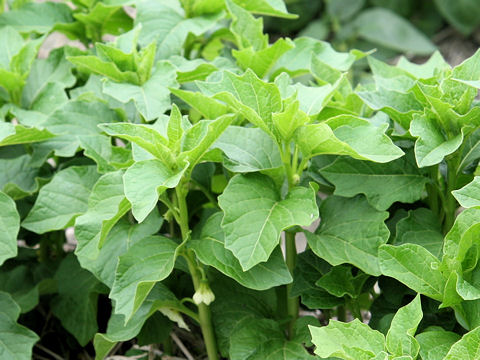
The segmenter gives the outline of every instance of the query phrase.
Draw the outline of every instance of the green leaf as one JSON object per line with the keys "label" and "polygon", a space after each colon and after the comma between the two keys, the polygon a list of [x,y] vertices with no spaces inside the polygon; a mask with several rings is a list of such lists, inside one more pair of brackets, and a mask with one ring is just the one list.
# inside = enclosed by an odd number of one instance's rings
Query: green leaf
{"label": "green leaf", "polygon": [[62,326],[70,332],[76,338],[80,345],[85,346],[93,337],[98,330],[97,321],[97,309],[98,293],[104,289],[96,278],[89,272],[81,268],[75,256],[70,253],[61,263],[55,275],[58,286],[58,294],[52,301],[51,305],[53,314],[60,319]]}
{"label": "green leaf", "polygon": [[225,215],[222,224],[225,234],[225,247],[233,252],[239,261],[244,271],[248,270],[259,263],[267,261],[274,248],[278,245],[281,231],[294,225],[309,226],[318,216],[318,210],[315,199],[315,193],[313,188],[296,187],[288,193],[286,197],[282,199],[273,181],[267,176],[255,173],[244,175],[237,175],[231,179],[223,193],[217,200]]}
{"label": "green leaf", "polygon": [[10,294],[13,299],[21,308],[21,313],[26,313],[34,309],[39,303],[39,288],[42,283],[35,275],[37,275],[39,267],[36,266],[32,267],[30,263],[29,265],[17,265],[12,269],[8,269],[5,265],[0,273],[0,291],[4,291]]}
{"label": "green leaf", "polygon": [[140,240],[130,247],[125,254],[121,255],[116,269],[114,282],[109,297],[115,301],[115,313],[125,315],[125,324],[129,321],[145,300],[156,283],[166,278],[171,272],[175,263],[177,244],[173,240],[160,236],[150,236]]}
{"label": "green leaf", "polygon": [[272,114],[272,117],[275,128],[279,133],[281,137],[284,141],[289,141],[294,134],[297,128],[305,124],[310,120],[307,114],[300,110],[300,103],[298,100],[290,101],[286,100],[284,103],[284,108],[282,112]]}
{"label": "green leaf", "polygon": [[42,130],[35,128],[28,128],[21,125],[14,125],[10,123],[0,123],[0,146],[2,146],[40,142],[55,137],[55,136],[46,130]]}
{"label": "green leaf", "polygon": [[322,276],[319,280],[315,282],[315,285],[321,287],[331,294],[337,297],[341,297],[348,295],[352,298],[357,298],[361,292],[366,280],[369,278],[369,275],[359,272],[355,277],[352,273],[352,267],[345,265],[339,265],[331,268],[329,272]]}
{"label": "green leaf", "polygon": [[391,325],[386,337],[386,346],[391,355],[398,356],[410,356],[414,359],[417,357],[420,346],[414,336],[418,326],[423,316],[420,296],[418,293],[414,300],[399,309],[393,318]]}
{"label": "green leaf", "polygon": [[378,255],[382,274],[396,279],[415,291],[419,293],[440,301],[442,300],[446,280],[439,269],[440,264],[438,259],[422,246],[415,244],[408,244],[398,245],[400,246],[383,245],[379,248]]}
{"label": "green leaf", "polygon": [[224,104],[217,101],[199,92],[193,92],[177,89],[170,88],[171,93],[178,97],[200,113],[205,119],[215,119],[221,116],[226,114],[228,111],[228,107]]}
{"label": "green leaf", "polygon": [[417,138],[415,145],[415,154],[418,166],[421,167],[431,166],[440,163],[444,157],[452,153],[458,149],[462,143],[463,139],[462,133],[450,138],[446,138],[441,127],[437,124],[436,120],[430,117],[421,115],[414,115],[410,128],[410,133]]}
{"label": "green leaf", "polygon": [[381,352],[385,350],[385,339],[384,335],[368,326],[357,319],[345,324],[331,319],[328,326],[320,327],[308,326],[312,335],[312,342],[316,347],[314,352],[322,358],[335,357],[348,360],[353,359],[371,359]]}
{"label": "green leaf", "polygon": [[67,58],[70,62],[78,67],[82,71],[95,74],[101,75],[118,82],[122,83],[138,84],[139,82],[138,76],[135,72],[131,71],[122,71],[114,62],[110,61],[103,60],[97,56],[89,55],[85,56],[70,56]]}
{"label": "green leaf", "polygon": [[222,79],[217,82],[197,82],[197,85],[204,94],[211,96],[226,103],[232,107],[256,126],[262,129],[273,136],[272,129],[272,113],[280,111],[282,106],[280,93],[276,85],[264,82],[257,77],[252,70],[247,70],[244,75],[238,76],[228,71],[224,71]]}
{"label": "green leaf", "polygon": [[5,260],[17,256],[17,237],[20,227],[20,217],[17,211],[16,204],[9,196],[2,192],[0,192],[0,207],[1,211],[0,222],[0,265],[4,263]]}
{"label": "green leaf", "polygon": [[378,7],[362,11],[354,20],[352,25],[357,32],[358,36],[373,43],[392,50],[420,55],[428,55],[435,51],[435,46],[424,34],[419,31],[409,22],[395,13],[387,9]]}
{"label": "green leaf", "polygon": [[321,112],[333,95],[335,91],[335,86],[328,84],[322,86],[316,87],[312,87],[303,85],[300,83],[293,85],[300,103],[300,109],[304,112],[311,117],[313,117],[317,115]]}
{"label": "green leaf", "polygon": [[328,272],[331,267],[328,263],[316,256],[311,250],[308,250],[303,253],[299,254],[297,259],[297,263],[293,273],[294,279],[290,294],[292,296],[301,296],[301,301],[308,309],[326,309],[335,307],[335,306],[344,304],[344,299],[332,295],[324,289],[316,285],[317,280]]}
{"label": "green leaf", "polygon": [[23,326],[18,324],[17,320],[20,314],[20,307],[15,302],[9,294],[2,291],[0,295],[0,352],[4,358],[9,359],[28,360],[32,358],[32,349],[34,345],[40,338],[32,331]]}
{"label": "green leaf", "polygon": [[480,11],[480,6],[475,0],[469,0],[458,2],[453,2],[446,0],[435,0],[435,4],[437,8],[446,20],[455,28],[465,35],[469,35],[480,23],[478,18],[474,14]]}
{"label": "green leaf", "polygon": [[206,265],[212,266],[228,276],[234,279],[242,285],[255,290],[265,290],[277,286],[286,284],[291,282],[292,278],[284,261],[280,248],[278,247],[273,251],[267,262],[258,264],[247,271],[243,270],[239,262],[230,250],[225,248],[225,236],[221,227],[222,213],[216,213],[209,218],[202,228],[197,240],[192,240],[190,244],[200,261]]}
{"label": "green leaf", "polygon": [[452,345],[460,339],[460,335],[452,332],[441,329],[436,330],[436,328],[420,333],[415,337],[420,345],[420,355],[422,360],[431,360],[444,359],[450,349]]}
{"label": "green leaf", "polygon": [[221,14],[214,14],[187,18],[176,8],[160,2],[141,2],[136,5],[137,11],[135,21],[135,25],[142,24],[142,30],[138,40],[140,45],[145,46],[155,40],[157,43],[156,59],[167,59],[171,56],[180,54],[188,34],[191,33],[197,36],[213,28],[221,16]]}
{"label": "green leaf", "polygon": [[232,22],[230,26],[230,29],[234,35],[237,41],[237,45],[241,51],[244,49],[250,49],[251,55],[268,47],[268,35],[263,35],[263,18],[256,18],[247,11],[230,0],[225,1],[228,10],[232,18]]}
{"label": "green leaf", "polygon": [[88,199],[88,210],[82,215],[76,218],[75,225],[75,234],[78,244],[75,252],[82,266],[90,260],[95,260],[99,255],[99,250],[103,245],[108,234],[111,229],[130,208],[130,204],[124,195],[122,173],[121,171],[107,173],[99,178],[94,186]]}
{"label": "green leaf", "polygon": [[480,327],[478,327],[463,335],[461,339],[454,343],[443,360],[452,360],[466,358],[467,355],[469,359],[474,359],[478,357],[480,353]]}
{"label": "green leaf", "polygon": [[65,23],[69,23],[73,21],[72,14],[71,16],[72,11],[68,5],[62,3],[48,2],[40,3],[30,2],[17,9],[12,9],[9,11],[0,14],[0,27],[8,25],[13,27],[18,31],[24,33],[34,32],[43,34],[49,32],[56,24]]}
{"label": "green leaf", "polygon": [[452,193],[462,207],[467,208],[473,207],[480,206],[480,177],[476,176],[471,182],[460,189],[452,191]]}
{"label": "green leaf", "polygon": [[24,42],[22,37],[13,27],[7,26],[1,29],[0,34],[0,43],[4,50],[0,56],[0,67],[7,70],[10,70],[10,65],[14,56],[19,53],[23,46]]}
{"label": "green leaf", "polygon": [[133,101],[137,109],[146,120],[151,120],[157,118],[170,108],[171,103],[169,87],[178,87],[176,80],[176,68],[167,61],[161,61],[156,63],[155,67],[152,71],[150,78],[141,86],[132,84],[123,83],[119,83],[111,81],[106,81],[103,85],[103,90],[106,94],[123,103],[127,103]]}
{"label": "green leaf", "polygon": [[46,185],[41,189],[33,207],[22,223],[22,227],[34,232],[41,234],[50,231],[63,229],[72,225],[76,216],[80,215],[88,209],[87,201],[91,191],[99,176],[96,171],[95,167],[89,166],[73,166],[64,170],[57,172],[50,183]]}
{"label": "green leaf", "polygon": [[213,147],[218,148],[225,154],[224,165],[227,169],[233,172],[253,172],[263,170],[279,168],[283,165],[277,143],[261,129],[235,126],[229,126],[213,145]]}
{"label": "green leaf", "polygon": [[236,3],[240,5],[248,11],[256,14],[263,15],[279,17],[290,19],[294,19],[297,18],[297,15],[288,13],[285,5],[283,1],[271,0],[232,0]]}
{"label": "green leaf", "polygon": [[412,158],[408,156],[383,164],[364,161],[359,161],[354,159],[341,157],[330,165],[321,169],[320,172],[328,181],[335,185],[335,195],[350,197],[360,194],[364,194],[367,198],[370,204],[379,210],[386,210],[395,202],[412,203],[422,198],[423,192],[428,179],[420,173]]}
{"label": "green leaf", "polygon": [[142,222],[157,204],[159,196],[167,189],[176,187],[181,179],[189,164],[177,170],[172,170],[165,165],[161,160],[154,159],[136,162],[127,169],[123,177],[125,195],[132,206],[132,212],[137,221]]}
{"label": "green leaf", "polygon": [[[398,158],[404,154],[402,150],[393,144],[391,140],[385,133],[388,125],[377,127],[371,124],[367,120],[355,116],[345,115],[340,115],[325,122],[303,126],[296,131],[295,138],[304,156],[311,157],[324,154],[348,155],[355,158],[363,160],[369,160],[377,162],[388,162]],[[362,140],[368,138],[368,143]]]}
{"label": "green leaf", "polygon": [[398,221],[396,228],[396,235],[394,243],[396,245],[410,243],[417,244],[423,247],[438,258],[441,259],[443,244],[443,236],[440,222],[438,218],[431,210],[424,208],[417,208],[417,209],[409,211],[407,216]]}
{"label": "green leaf", "polygon": [[339,265],[345,263],[349,263],[356,266],[366,273],[377,276],[381,273],[377,256],[378,248],[388,240],[389,232],[384,222],[388,215],[386,211],[379,211],[370,206],[364,197],[357,197],[349,199],[332,196],[322,202],[320,209],[321,225],[314,234],[306,232],[307,240],[309,245],[316,255],[333,265]]}
{"label": "green leaf", "polygon": [[272,360],[276,359],[293,360],[301,360],[314,359],[315,357],[309,354],[304,347],[302,343],[294,340],[287,341],[283,331],[277,322],[269,319],[262,319],[253,321],[250,319],[246,319],[241,323],[231,335],[229,355],[232,360],[259,360],[263,359]]}

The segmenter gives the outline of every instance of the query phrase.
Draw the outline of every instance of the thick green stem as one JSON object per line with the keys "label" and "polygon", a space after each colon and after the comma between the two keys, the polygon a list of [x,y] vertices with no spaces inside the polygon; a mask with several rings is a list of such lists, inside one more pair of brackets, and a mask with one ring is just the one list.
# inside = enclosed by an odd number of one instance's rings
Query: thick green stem
{"label": "thick green stem", "polygon": [[[199,303],[198,308],[199,320],[209,360],[219,360],[215,336],[212,323],[210,308],[204,303]],[[187,192],[184,189],[185,183],[180,183],[176,190],[180,223],[179,224],[181,231],[183,243],[187,241],[190,235],[190,231],[188,223],[188,210],[186,202],[186,196]],[[194,253],[190,250],[184,250],[184,256],[187,261],[195,291],[198,291],[201,283],[207,281],[206,279],[202,279],[202,275],[199,269]]]}
{"label": "thick green stem", "polygon": [[444,203],[445,221],[444,219],[443,230],[445,234],[450,230],[454,223],[456,215],[457,206],[457,202],[452,193],[453,190],[455,190],[456,180],[456,161],[452,160],[447,162],[447,180],[445,198]]}
{"label": "thick green stem", "polygon": [[[295,322],[298,317],[299,307],[299,297],[291,297],[290,294],[293,284],[291,283],[286,285],[287,306],[287,310],[288,316],[290,320],[288,326],[288,333],[290,339],[294,336],[294,330]],[[286,263],[289,270],[292,275],[296,264],[296,260],[297,254],[296,248],[295,237],[296,233],[289,232],[285,232]]]}

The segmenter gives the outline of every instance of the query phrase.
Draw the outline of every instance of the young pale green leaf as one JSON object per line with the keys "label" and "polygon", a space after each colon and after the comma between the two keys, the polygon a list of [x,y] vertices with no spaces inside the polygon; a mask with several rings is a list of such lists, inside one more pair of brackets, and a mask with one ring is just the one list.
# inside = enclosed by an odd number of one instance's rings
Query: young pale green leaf
{"label": "young pale green leaf", "polygon": [[480,351],[480,327],[477,327],[469,332],[462,336],[462,338],[455,343],[453,345],[450,349],[447,354],[443,359],[444,360],[469,359],[475,359],[479,357]]}
{"label": "young pale green leaf", "polygon": [[137,336],[148,319],[160,310],[169,309],[181,310],[185,308],[170,290],[166,286],[161,283],[157,283],[147,297],[138,310],[125,325],[125,316],[117,314],[112,314],[109,320],[106,334],[96,333],[94,340],[94,345],[96,353],[95,360],[103,360],[114,346],[118,342],[130,340]]}
{"label": "young pale green leaf", "polygon": [[381,274],[377,254],[379,246],[387,242],[389,235],[388,229],[384,222],[388,215],[386,211],[379,211],[370,206],[364,197],[357,197],[349,199],[333,196],[326,199],[320,207],[321,224],[315,233],[306,232],[308,243],[315,254],[333,265],[339,265],[345,263],[353,264],[366,273],[372,275],[377,275]]}
{"label": "young pale green leaf", "polygon": [[369,275],[359,272],[355,277],[352,273],[352,267],[345,265],[339,265],[331,268],[329,272],[322,276],[319,280],[315,282],[315,285],[324,289],[329,293],[340,298],[346,295],[350,296],[352,298],[357,298],[360,293],[365,282],[369,277]]}
{"label": "young pale green leaf", "polygon": [[228,71],[224,71],[222,79],[217,82],[197,82],[197,85],[204,94],[211,96],[226,103],[236,110],[256,126],[273,136],[272,129],[272,113],[281,111],[282,106],[280,93],[275,84],[267,83],[259,79],[252,70],[247,70],[244,75],[238,76]]}
{"label": "young pale green leaf", "polygon": [[[385,133],[387,126],[383,126],[377,127],[371,124],[365,119],[348,115],[342,115],[330,119],[329,121],[316,124],[312,124],[301,127],[296,131],[295,139],[301,150],[303,155],[310,158],[318,155],[325,154],[348,155],[354,158],[362,160],[368,160],[378,162],[388,162],[398,158],[404,154],[402,150],[393,144],[391,140]],[[368,143],[362,140],[368,138]]]}
{"label": "young pale green leaf", "polygon": [[476,176],[471,182],[460,189],[452,191],[452,193],[462,207],[467,208],[473,207],[480,206],[480,177]]}
{"label": "young pale green leaf", "polygon": [[71,8],[67,4],[52,2],[46,2],[42,3],[26,3],[17,9],[9,9],[11,10],[0,14],[0,27],[8,25],[23,33],[27,33],[34,32],[42,34],[47,33],[57,24],[69,23],[73,21]]}
{"label": "young pale green leaf", "polygon": [[42,130],[35,128],[26,127],[21,125],[14,125],[10,123],[0,123],[0,146],[14,145],[45,141],[51,138],[55,137],[55,135],[44,129]]}
{"label": "young pale green leaf", "polygon": [[444,359],[450,349],[452,345],[460,339],[460,335],[449,331],[446,331],[440,328],[433,328],[419,334],[415,337],[418,342],[420,346],[420,355],[422,360],[431,360]]}
{"label": "young pale green leaf", "polygon": [[352,24],[360,37],[373,43],[396,51],[412,53],[418,55],[428,55],[435,51],[435,46],[424,34],[419,31],[409,22],[389,9],[378,7],[362,11],[355,19]]}
{"label": "young pale green leaf", "polygon": [[305,124],[310,120],[306,113],[299,109],[301,103],[297,100],[291,101],[286,100],[284,103],[284,108],[282,112],[272,114],[272,118],[275,128],[283,139],[286,141],[290,140],[297,128]]}
{"label": "young pale green leaf", "polygon": [[269,319],[262,319],[253,321],[246,319],[240,323],[232,334],[230,340],[230,348],[229,355],[232,360],[260,360],[264,359],[269,360],[281,359],[288,360],[312,360],[316,358],[308,353],[301,342],[293,340],[287,341],[283,331],[278,323]]}
{"label": "young pale green leaf", "polygon": [[435,76],[443,71],[449,70],[451,67],[445,60],[439,51],[435,51],[431,57],[423,64],[417,64],[408,60],[405,56],[401,56],[396,66],[399,68],[404,70],[411,74],[418,79],[427,79],[431,78]]}
{"label": "young pale green leaf", "polygon": [[16,322],[20,314],[20,308],[8,293],[0,291],[0,354],[6,359],[10,359],[27,360],[32,358],[32,348],[39,338],[34,332]]}
{"label": "young pale green leaf", "polygon": [[172,151],[168,146],[168,140],[158,131],[150,125],[125,123],[114,123],[112,124],[100,124],[99,127],[101,129],[111,136],[116,136],[132,142],[136,144],[157,158],[162,160],[165,164],[171,167],[176,163]]}
{"label": "young pale green leaf", "polygon": [[180,141],[182,137],[184,131],[182,125],[182,115],[177,105],[173,104],[169,120],[167,129],[168,145],[169,149],[174,149],[174,153],[178,153],[180,149]]}
{"label": "young pale green leaf", "polygon": [[440,163],[444,157],[452,153],[458,149],[462,143],[463,137],[461,133],[451,138],[446,138],[441,128],[433,118],[427,116],[416,114],[413,118],[410,128],[410,133],[417,138],[415,145],[415,154],[418,166],[421,167],[431,166]]}
{"label": "young pale green leaf", "polygon": [[96,56],[92,55],[84,55],[80,56],[70,56],[66,59],[76,66],[82,71],[95,74],[104,76],[112,80],[122,83],[138,84],[139,80],[138,76],[135,72],[131,71],[122,71],[114,62],[110,61],[106,61]]}
{"label": "young pale green leaf", "polygon": [[171,6],[167,3],[146,1],[138,3],[136,7],[137,11],[135,22],[136,26],[141,24],[142,28],[138,41],[140,45],[145,46],[149,44],[153,41],[157,41],[157,48],[156,59],[167,59],[171,56],[180,54],[188,34],[191,33],[197,36],[202,34],[215,26],[218,20],[222,17],[222,13],[211,14],[202,16],[198,16],[190,18],[186,18],[179,7]]}
{"label": "young pale green leaf", "polygon": [[191,168],[193,168],[197,163],[201,161],[203,157],[218,138],[226,129],[234,119],[233,115],[224,115],[214,120],[204,120],[200,121],[186,131],[185,132],[181,142],[181,152],[178,157],[177,163],[189,162]]}
{"label": "young pale green leaf", "polygon": [[[357,319],[347,323],[330,320],[329,326],[319,327],[308,326],[312,335],[312,343],[316,346],[315,353],[323,358],[333,357],[347,360],[358,359],[372,359],[378,354],[385,350],[385,338],[383,334],[371,328]],[[359,357],[351,356],[354,355]]]}
{"label": "young pale green leaf", "polygon": [[282,199],[273,181],[265,175],[255,174],[237,175],[231,179],[223,193],[219,198],[219,205],[225,213],[222,224],[225,233],[225,247],[233,252],[239,261],[244,271],[248,270],[261,262],[267,261],[274,248],[278,245],[281,231],[294,225],[309,226],[318,216],[318,209],[316,204],[314,188],[297,187],[288,193],[285,199]]}
{"label": "young pale green leaf", "polygon": [[17,255],[17,237],[20,227],[20,217],[17,211],[16,204],[9,196],[2,192],[0,192],[0,242],[0,266],[6,259],[14,257]]}
{"label": "young pale green leaf", "polygon": [[99,176],[94,166],[73,166],[64,170],[57,172],[50,183],[46,185],[41,189],[33,207],[25,218],[22,223],[22,227],[34,232],[41,234],[50,231],[63,229],[73,224],[75,217],[85,212],[88,208],[87,201],[91,191]]}
{"label": "young pale green leaf", "polygon": [[308,250],[303,253],[299,254],[297,263],[293,273],[294,279],[290,294],[292,296],[301,296],[301,303],[310,309],[328,309],[339,305],[344,304],[344,299],[332,295],[324,289],[316,285],[317,280],[328,272],[331,266],[326,262],[314,254],[311,250]]}
{"label": "young pale green leaf", "polygon": [[202,228],[198,240],[191,241],[190,245],[194,250],[200,261],[206,265],[212,266],[228,276],[234,279],[242,285],[255,290],[264,290],[291,282],[292,278],[287,268],[279,246],[273,251],[267,262],[258,264],[247,271],[243,270],[239,262],[230,250],[225,248],[225,235],[221,226],[222,218],[222,213],[216,213],[209,218]]}
{"label": "young pale green leaf", "polygon": [[321,112],[333,95],[336,87],[329,84],[317,87],[306,86],[301,84],[302,83],[298,83],[293,86],[295,90],[300,104],[300,109],[310,116],[313,117],[317,115]]}
{"label": "young pale green leaf", "polygon": [[420,295],[417,295],[413,301],[399,309],[393,318],[391,325],[386,337],[386,346],[390,354],[394,356],[410,356],[414,360],[418,355],[420,346],[418,342],[414,337],[417,328],[423,316]]}
{"label": "young pale green leaf", "polygon": [[176,251],[178,244],[172,240],[161,236],[150,236],[140,240],[128,249],[126,253],[120,256],[115,275],[115,279],[109,297],[115,301],[115,313],[125,315],[125,324],[129,321],[145,300],[156,283],[164,279],[170,274],[173,269],[176,257]]}
{"label": "young pale green leaf", "polygon": [[422,198],[424,189],[428,179],[419,172],[415,164],[410,157],[405,157],[383,164],[357,160],[349,158],[340,157],[330,165],[320,170],[320,173],[329,181],[335,185],[335,194],[341,196],[350,197],[360,194],[364,194],[367,198],[370,204],[379,210],[386,210],[395,202],[412,203]]}
{"label": "young pale green leaf", "polygon": [[199,92],[192,92],[184,90],[178,89],[170,88],[171,93],[178,97],[189,105],[194,109],[200,113],[205,119],[216,119],[221,116],[226,114],[228,111],[228,106],[213,99]]}
{"label": "young pale green leaf", "polygon": [[279,17],[284,18],[293,19],[297,18],[297,15],[288,13],[287,9],[283,1],[269,0],[232,0],[236,3],[240,5],[248,11],[257,14],[262,15]]}
{"label": "young pale green leaf", "polygon": [[155,67],[152,71],[150,78],[142,85],[137,85],[125,83],[119,83],[111,81],[106,81],[103,86],[103,90],[106,94],[123,103],[127,103],[133,101],[137,109],[146,120],[152,120],[157,118],[170,108],[171,103],[169,87],[178,87],[176,80],[176,68],[167,61],[161,61],[156,63]]}
{"label": "young pale green leaf", "polygon": [[283,165],[279,149],[277,143],[261,129],[235,126],[229,126],[212,146],[219,149],[225,154],[224,165],[227,169],[233,172],[253,172],[263,170],[279,168]]}
{"label": "young pale green leaf", "polygon": [[188,166],[188,163],[177,170],[172,170],[161,161],[156,159],[152,159],[136,162],[127,169],[123,177],[125,195],[132,206],[132,211],[133,215],[138,222],[142,222],[154,208],[158,201],[159,196],[168,188],[173,188],[177,186]]}
{"label": "young pale green leaf", "polygon": [[415,291],[419,293],[440,301],[442,300],[443,292],[445,286],[446,280],[439,269],[440,264],[438,259],[422,246],[415,244],[408,244],[398,245],[400,246],[383,245],[379,248],[378,257],[382,274],[396,279]]}
{"label": "young pale green leaf", "polygon": [[440,222],[438,218],[431,210],[424,208],[417,208],[417,209],[409,211],[407,216],[399,221],[396,226],[396,236],[394,241],[394,245],[397,245],[409,243],[417,244],[423,247],[438,258],[441,259],[443,244],[443,236]]}
{"label": "young pale green leaf", "polygon": [[250,49],[252,55],[268,47],[268,35],[263,35],[263,18],[256,18],[240,6],[230,0],[226,0],[227,10],[232,18],[232,22],[230,28],[236,39],[237,45],[241,51],[245,49]]}
{"label": "young pale green leaf", "polygon": [[24,42],[22,37],[13,27],[7,26],[2,28],[0,32],[0,44],[4,50],[0,56],[0,67],[7,70],[10,70],[10,65],[14,56],[19,53],[23,46]]}
{"label": "young pale green leaf", "polygon": [[88,210],[82,215],[76,218],[75,225],[75,234],[78,244],[75,252],[81,264],[86,263],[90,260],[95,260],[99,255],[99,249],[102,247],[109,232],[124,214],[125,215],[131,206],[124,194],[123,180],[121,171],[111,172],[104,175],[96,182],[88,199]]}
{"label": "young pale green leaf", "polygon": [[81,268],[75,256],[71,253],[61,263],[55,275],[58,286],[58,294],[52,301],[52,311],[55,316],[60,319],[62,326],[70,332],[76,338],[80,345],[85,346],[93,337],[98,330],[97,321],[97,309],[98,293],[106,289],[91,273]]}

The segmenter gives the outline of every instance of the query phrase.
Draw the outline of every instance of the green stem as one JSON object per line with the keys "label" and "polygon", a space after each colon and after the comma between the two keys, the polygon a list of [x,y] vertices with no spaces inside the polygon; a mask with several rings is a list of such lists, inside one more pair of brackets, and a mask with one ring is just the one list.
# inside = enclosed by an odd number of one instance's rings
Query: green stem
{"label": "green stem", "polygon": [[338,321],[345,322],[346,322],[346,309],[344,305],[339,305],[337,308],[337,317]]}
{"label": "green stem", "polygon": [[[206,304],[202,303],[198,305],[198,312],[200,325],[202,332],[209,360],[219,360],[215,336],[212,323],[210,309]],[[179,224],[182,236],[183,244],[190,238],[190,231],[188,221],[188,210],[186,200],[187,191],[184,190],[186,185],[186,182],[182,182],[176,187],[176,192],[178,204],[179,218],[180,222]],[[189,249],[184,252],[184,255],[188,265],[195,291],[199,289],[202,279],[202,274],[198,269],[198,265],[194,253]]]}
{"label": "green stem", "polygon": [[441,217],[442,215],[442,210],[440,206],[440,199],[438,187],[438,165],[430,167],[430,175],[432,183],[427,183],[426,188],[428,196],[428,201],[430,209],[438,216]]}
{"label": "green stem", "polygon": [[450,230],[454,223],[456,214],[457,207],[457,203],[452,193],[453,190],[455,190],[456,180],[456,163],[455,158],[451,160],[447,160],[447,180],[445,198],[444,203],[445,221],[444,219],[443,230],[445,234]]}
{"label": "green stem", "polygon": [[[292,338],[294,334],[294,330],[295,322],[298,317],[299,309],[299,297],[291,297],[290,295],[293,283],[291,283],[286,285],[287,307],[287,311],[289,319],[288,332],[289,338]],[[286,263],[289,270],[292,275],[296,264],[297,251],[296,248],[295,237],[296,233],[289,232],[285,232]]]}
{"label": "green stem", "polygon": [[361,321],[363,321],[363,317],[362,316],[360,307],[357,300],[355,299],[352,299],[348,300],[348,307],[350,310],[353,316]]}

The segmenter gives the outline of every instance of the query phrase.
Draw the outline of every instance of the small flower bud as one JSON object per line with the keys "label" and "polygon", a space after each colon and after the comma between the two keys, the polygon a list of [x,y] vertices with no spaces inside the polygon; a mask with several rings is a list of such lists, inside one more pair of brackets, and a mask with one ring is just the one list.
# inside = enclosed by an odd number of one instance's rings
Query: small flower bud
{"label": "small flower bud", "polygon": [[199,287],[193,296],[193,301],[198,305],[202,303],[202,302],[208,305],[215,300],[215,296],[213,292],[211,290],[206,282],[201,282],[200,286]]}

